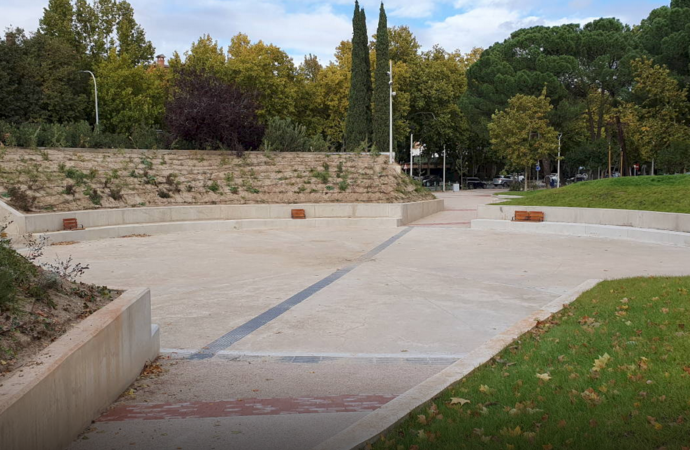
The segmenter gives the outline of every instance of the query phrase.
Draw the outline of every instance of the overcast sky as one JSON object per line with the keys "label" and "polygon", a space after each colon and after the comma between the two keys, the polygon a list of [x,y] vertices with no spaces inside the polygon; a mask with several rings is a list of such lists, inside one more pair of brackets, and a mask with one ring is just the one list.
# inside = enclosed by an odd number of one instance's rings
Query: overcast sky
{"label": "overcast sky", "polygon": [[[308,53],[317,54],[322,61],[330,60],[338,43],[351,37],[351,16],[355,0],[129,0],[135,9],[137,19],[143,26],[158,52],[170,56],[175,49],[182,53],[201,35],[207,33],[224,45],[238,32],[247,33],[252,41],[261,40],[278,45],[294,57],[297,63]],[[386,5],[390,25],[409,25],[425,49],[437,43],[449,50],[459,49],[465,53],[475,47],[487,47],[508,37],[512,31],[528,26],[570,23],[586,23],[594,18],[615,16],[630,24],[637,24],[654,8],[668,4],[669,0],[398,0],[387,0]],[[35,30],[48,0],[0,0],[0,27],[18,26],[30,31]],[[378,0],[361,0],[361,4],[366,8],[370,34],[375,33],[379,4]]]}

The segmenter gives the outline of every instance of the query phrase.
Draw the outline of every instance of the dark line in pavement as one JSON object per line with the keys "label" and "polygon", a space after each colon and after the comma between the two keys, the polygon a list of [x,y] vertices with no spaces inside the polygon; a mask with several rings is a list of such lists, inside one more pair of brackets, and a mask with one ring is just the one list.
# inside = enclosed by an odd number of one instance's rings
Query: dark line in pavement
{"label": "dark line in pavement", "polygon": [[194,360],[200,360],[212,358],[219,352],[227,349],[234,344],[275,319],[297,305],[343,277],[364,263],[370,260],[407,234],[413,228],[406,228],[400,232],[359,258],[352,264],[340,269],[277,305],[236,328],[208,345],[198,352],[189,357]]}

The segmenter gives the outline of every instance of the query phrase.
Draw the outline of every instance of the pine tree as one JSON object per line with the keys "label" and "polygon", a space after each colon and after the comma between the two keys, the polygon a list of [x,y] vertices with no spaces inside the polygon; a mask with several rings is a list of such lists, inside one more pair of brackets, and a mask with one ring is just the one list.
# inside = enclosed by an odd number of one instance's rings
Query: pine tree
{"label": "pine tree", "polygon": [[368,39],[366,27],[366,18],[364,10],[360,8],[356,0],[353,21],[352,63],[351,83],[349,97],[349,103],[346,121],[345,134],[345,148],[349,151],[354,150],[364,142],[370,142],[372,130],[371,117],[371,102],[372,90],[370,60],[368,46]]}
{"label": "pine tree", "polygon": [[44,14],[39,23],[39,32],[44,35],[60,39],[74,47],[76,44],[76,39],[73,28],[74,9],[70,0],[50,0],[47,8],[44,8]]}
{"label": "pine tree", "polygon": [[381,5],[377,34],[376,49],[376,63],[374,97],[373,128],[373,142],[378,151],[384,152],[389,150],[389,124],[390,116],[389,67],[389,38],[388,33],[387,18],[383,3]]}

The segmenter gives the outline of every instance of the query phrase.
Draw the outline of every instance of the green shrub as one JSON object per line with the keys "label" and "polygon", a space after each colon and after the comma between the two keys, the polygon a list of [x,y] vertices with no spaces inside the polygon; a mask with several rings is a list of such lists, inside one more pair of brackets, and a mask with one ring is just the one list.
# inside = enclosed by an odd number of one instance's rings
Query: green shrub
{"label": "green shrub", "polygon": [[339,189],[341,192],[345,192],[348,188],[349,186],[349,182],[348,184],[347,180],[341,180],[338,185]]}
{"label": "green shrub", "polygon": [[76,185],[80,185],[84,183],[90,176],[80,170],[73,167],[69,167],[64,172],[66,178],[74,180]]}
{"label": "green shrub", "polygon": [[206,188],[210,191],[214,193],[218,193],[220,190],[220,186],[215,180]]}
{"label": "green shrub", "polygon": [[328,184],[330,177],[330,175],[328,171],[318,171],[314,169],[311,172],[312,177],[313,177],[319,180],[324,184]]}
{"label": "green shrub", "polygon": [[[30,286],[37,272],[36,268],[10,246],[10,240],[0,238],[0,311],[5,311],[15,305],[18,299],[17,294],[19,290]],[[7,229],[7,224],[0,227],[0,233]]]}
{"label": "green shrub", "polygon": [[159,133],[155,130],[151,128],[139,125],[133,128],[130,138],[133,148],[138,149],[158,149],[162,147],[159,137]]}
{"label": "green shrub", "polygon": [[269,121],[263,140],[263,147],[271,151],[284,152],[305,152],[310,151],[310,146],[311,140],[307,133],[306,127],[293,122],[289,119],[274,118]]}

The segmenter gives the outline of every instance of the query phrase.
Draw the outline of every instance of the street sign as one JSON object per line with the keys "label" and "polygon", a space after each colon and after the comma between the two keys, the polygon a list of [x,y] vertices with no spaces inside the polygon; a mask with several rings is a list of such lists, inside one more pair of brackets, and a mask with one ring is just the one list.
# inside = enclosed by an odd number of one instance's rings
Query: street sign
{"label": "street sign", "polygon": [[538,173],[541,169],[540,165],[538,163],[536,166],[536,170]]}

